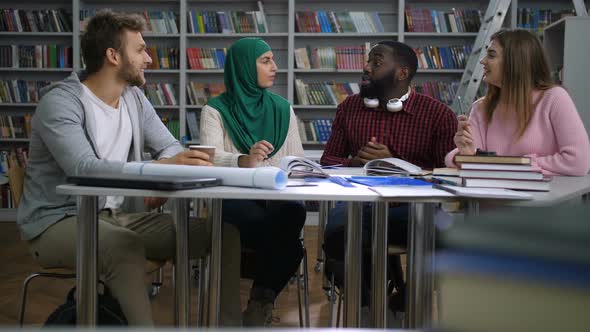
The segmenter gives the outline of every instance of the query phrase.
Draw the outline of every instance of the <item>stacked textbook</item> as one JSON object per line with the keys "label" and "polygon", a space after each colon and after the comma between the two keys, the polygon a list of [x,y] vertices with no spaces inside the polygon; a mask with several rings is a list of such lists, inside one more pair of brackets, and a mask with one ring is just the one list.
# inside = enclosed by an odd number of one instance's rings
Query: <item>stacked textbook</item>
{"label": "stacked textbook", "polygon": [[440,234],[441,246],[436,255],[436,271],[440,295],[440,317],[436,325],[444,331],[470,331],[474,332],[511,331],[588,331],[590,320],[588,313],[590,302],[590,226],[587,221],[590,214],[590,205],[571,205],[566,207],[538,207],[516,211],[510,210],[458,220],[449,228]]}
{"label": "stacked textbook", "polygon": [[458,166],[457,176],[461,179],[461,184],[466,187],[493,188],[499,188],[534,191],[550,191],[550,178],[544,176],[540,169],[532,165],[530,157],[518,156],[485,156],[475,155],[471,156],[463,155],[457,155],[454,160]]}

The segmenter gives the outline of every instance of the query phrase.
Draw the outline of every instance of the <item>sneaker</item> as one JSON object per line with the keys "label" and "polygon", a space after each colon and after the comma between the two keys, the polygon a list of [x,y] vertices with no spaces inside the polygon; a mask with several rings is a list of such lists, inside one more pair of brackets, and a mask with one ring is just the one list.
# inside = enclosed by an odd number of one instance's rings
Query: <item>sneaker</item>
{"label": "sneaker", "polygon": [[273,318],[272,319],[273,304],[272,302],[262,303],[258,301],[250,299],[247,307],[243,314],[243,327],[271,327]]}

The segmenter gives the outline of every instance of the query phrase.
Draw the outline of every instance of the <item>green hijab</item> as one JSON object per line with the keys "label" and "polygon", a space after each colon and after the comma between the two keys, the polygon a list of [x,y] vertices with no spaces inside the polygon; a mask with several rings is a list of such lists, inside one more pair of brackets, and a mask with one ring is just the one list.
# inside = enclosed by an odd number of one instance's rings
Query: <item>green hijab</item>
{"label": "green hijab", "polygon": [[290,117],[290,104],[286,99],[258,86],[257,70],[256,61],[259,56],[271,50],[269,45],[260,38],[243,38],[234,43],[228,50],[225,64],[224,77],[226,92],[217,97],[211,99],[208,104],[220,113],[227,131],[234,144],[241,153],[248,154],[251,146],[262,139],[271,143],[275,149],[269,156],[273,156],[281,147],[284,143],[288,132]]}

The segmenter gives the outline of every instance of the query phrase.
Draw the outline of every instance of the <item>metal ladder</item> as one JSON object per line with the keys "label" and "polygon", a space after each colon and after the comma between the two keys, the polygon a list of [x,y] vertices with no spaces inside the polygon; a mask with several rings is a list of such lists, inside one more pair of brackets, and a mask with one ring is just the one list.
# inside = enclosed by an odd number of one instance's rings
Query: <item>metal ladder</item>
{"label": "metal ladder", "polygon": [[[465,69],[462,76],[458,90],[453,101],[452,108],[456,114],[466,114],[469,110],[475,98],[483,77],[483,67],[479,62],[485,53],[491,37],[495,32],[499,30],[503,23],[509,8],[512,0],[490,0],[490,2],[484,16],[483,20]],[[572,0],[574,7],[578,16],[588,16],[583,0]]]}

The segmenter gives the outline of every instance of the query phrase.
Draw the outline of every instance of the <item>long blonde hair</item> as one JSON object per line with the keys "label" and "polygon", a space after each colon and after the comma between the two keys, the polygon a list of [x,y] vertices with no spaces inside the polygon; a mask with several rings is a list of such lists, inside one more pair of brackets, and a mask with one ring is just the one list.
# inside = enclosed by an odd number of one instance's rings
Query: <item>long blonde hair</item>
{"label": "long blonde hair", "polygon": [[520,138],[524,133],[532,117],[532,113],[537,101],[533,103],[531,99],[533,90],[546,90],[554,86],[546,54],[538,38],[528,30],[520,29],[507,30],[503,29],[492,35],[491,40],[496,42],[503,48],[502,85],[501,89],[490,84],[486,95],[483,101],[483,105],[486,112],[486,119],[489,124],[491,120],[495,109],[500,103],[515,111],[517,116],[517,137]]}

